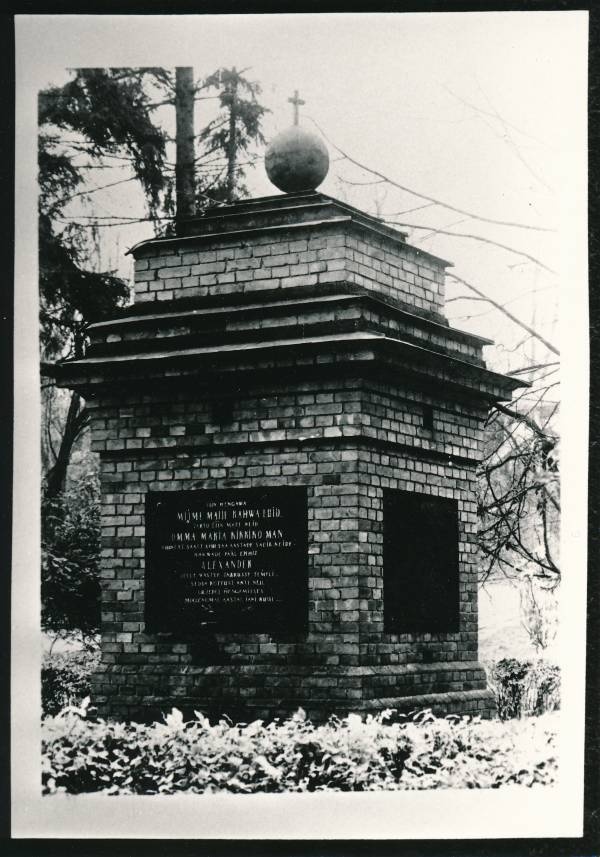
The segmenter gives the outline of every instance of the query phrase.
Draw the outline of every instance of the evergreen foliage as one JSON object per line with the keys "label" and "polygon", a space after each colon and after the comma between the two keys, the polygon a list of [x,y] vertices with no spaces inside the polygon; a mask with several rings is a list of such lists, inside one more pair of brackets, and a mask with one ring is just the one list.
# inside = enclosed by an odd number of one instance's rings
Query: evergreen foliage
{"label": "evergreen foliage", "polygon": [[226,160],[215,178],[203,181],[200,173],[198,208],[206,206],[206,195],[210,194],[212,201],[229,202],[247,195],[248,191],[244,181],[246,162],[240,162],[240,156],[250,157],[251,147],[256,144],[262,145],[266,142],[261,129],[262,118],[268,110],[257,101],[262,89],[257,82],[251,81],[235,69],[220,68],[204,80],[198,90],[217,91],[219,110],[215,118],[209,122],[199,135],[199,141],[204,159],[215,154]]}
{"label": "evergreen foliage", "polygon": [[44,630],[56,634],[64,632],[80,632],[87,636],[93,635],[99,631],[100,611],[99,559],[100,549],[99,502],[99,487],[96,478],[88,477],[77,482],[75,486],[53,498],[46,498],[43,505],[42,524],[42,626]]}
{"label": "evergreen foliage", "polygon": [[53,653],[45,655],[42,666],[42,710],[44,715],[57,715],[67,706],[80,704],[91,692],[91,674],[100,663],[100,652],[98,646],[89,637],[88,644],[75,652]]}
{"label": "evergreen foliage", "polygon": [[[130,290],[125,282],[108,271],[98,272],[90,269],[91,236],[64,217],[65,207],[77,195],[85,196],[84,166],[76,160],[80,155],[97,164],[108,155],[124,154],[130,159],[135,176],[143,187],[151,216],[157,213],[164,184],[166,136],[152,121],[150,99],[144,87],[145,77],[157,74],[156,70],[79,69],[74,74],[74,78],[62,87],[52,87],[39,94],[39,233],[41,336],[44,360],[53,360],[66,354],[82,356],[86,325],[107,316],[128,299]],[[61,134],[70,131],[77,139],[67,145]]]}

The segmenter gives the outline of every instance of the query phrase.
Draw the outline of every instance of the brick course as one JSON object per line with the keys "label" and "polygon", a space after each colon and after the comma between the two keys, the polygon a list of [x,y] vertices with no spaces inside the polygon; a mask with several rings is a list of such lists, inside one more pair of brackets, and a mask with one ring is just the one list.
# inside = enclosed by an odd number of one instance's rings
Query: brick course
{"label": "brick course", "polygon": [[150,258],[144,254],[154,252],[151,247],[137,254],[135,264],[135,300],[140,302],[256,292],[266,289],[284,289],[346,281],[362,287],[371,292],[409,303],[417,310],[441,311],[445,292],[443,266],[429,258],[425,261],[416,249],[380,238],[370,237],[368,244],[356,228],[346,231],[327,225],[325,235],[315,236],[313,228],[287,233],[283,230],[278,236],[259,235],[250,243],[243,239],[226,236],[207,242],[193,252],[186,249],[189,241],[180,244],[157,258]]}

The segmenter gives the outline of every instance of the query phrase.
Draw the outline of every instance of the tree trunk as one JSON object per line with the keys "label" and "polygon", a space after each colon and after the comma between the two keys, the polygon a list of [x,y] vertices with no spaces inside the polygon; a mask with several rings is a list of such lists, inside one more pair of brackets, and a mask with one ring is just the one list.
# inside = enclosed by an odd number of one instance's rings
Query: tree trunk
{"label": "tree trunk", "polygon": [[56,461],[47,474],[44,495],[46,499],[54,499],[64,489],[68,466],[72,449],[75,442],[88,422],[88,414],[78,394],[72,393],[65,425]]}
{"label": "tree trunk", "polygon": [[[236,104],[237,82],[234,77],[231,82],[231,101],[229,109],[229,135],[227,159],[227,198],[230,203],[234,201],[235,193],[236,145],[237,147],[236,134]],[[235,67],[232,72],[235,74]]]}
{"label": "tree trunk", "polygon": [[190,217],[195,213],[194,141],[194,98],[193,67],[176,67],[176,212],[177,218]]}

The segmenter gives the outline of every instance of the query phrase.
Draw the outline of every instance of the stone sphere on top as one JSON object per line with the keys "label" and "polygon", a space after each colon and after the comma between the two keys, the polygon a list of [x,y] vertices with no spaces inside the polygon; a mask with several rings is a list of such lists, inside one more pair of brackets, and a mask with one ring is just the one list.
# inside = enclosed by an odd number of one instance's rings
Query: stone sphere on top
{"label": "stone sphere on top", "polygon": [[296,124],[276,136],[269,145],[265,154],[265,168],[270,181],[279,189],[287,193],[314,190],[322,183],[327,174],[329,166],[329,158],[327,149],[322,141],[317,135],[302,128]]}

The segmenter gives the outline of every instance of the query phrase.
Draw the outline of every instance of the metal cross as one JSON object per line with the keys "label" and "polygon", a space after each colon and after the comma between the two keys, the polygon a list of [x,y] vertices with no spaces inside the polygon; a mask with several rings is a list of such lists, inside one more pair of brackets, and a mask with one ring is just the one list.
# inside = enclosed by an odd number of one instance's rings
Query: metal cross
{"label": "metal cross", "polygon": [[294,97],[292,98],[288,98],[288,102],[292,103],[294,107],[294,125],[299,125],[299,106],[305,104],[305,101],[299,98],[298,90],[295,90]]}

